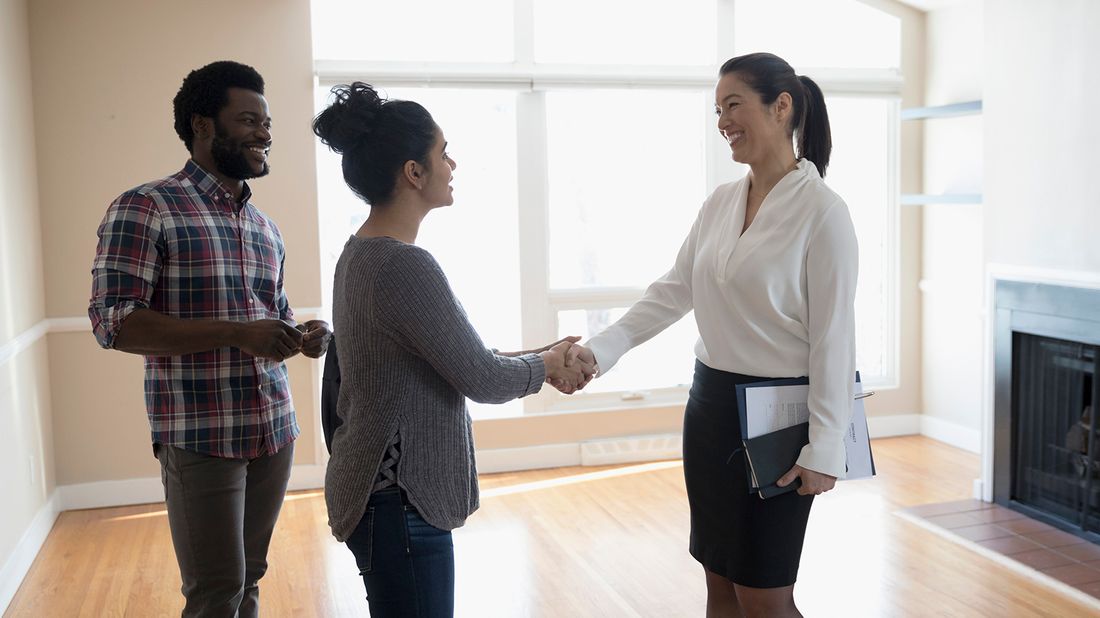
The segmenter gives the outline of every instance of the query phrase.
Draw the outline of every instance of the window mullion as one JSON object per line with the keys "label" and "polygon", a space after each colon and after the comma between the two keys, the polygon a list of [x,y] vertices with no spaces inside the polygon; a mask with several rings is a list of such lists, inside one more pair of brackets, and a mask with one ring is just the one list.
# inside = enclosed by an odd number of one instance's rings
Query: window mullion
{"label": "window mullion", "polygon": [[517,67],[524,68],[534,68],[534,0],[514,0],[513,8],[514,12],[514,62]]}
{"label": "window mullion", "polygon": [[[557,333],[557,318],[549,299],[549,192],[545,93],[537,91],[519,93],[516,100],[517,132],[517,170],[519,242],[521,309],[521,329],[524,349],[533,349],[555,340]],[[554,396],[545,389],[538,394],[524,398],[524,410],[526,414],[542,412]]]}
{"label": "window mullion", "polygon": [[888,171],[887,200],[887,237],[884,243],[885,264],[884,291],[887,318],[883,344],[884,350],[884,382],[886,387],[900,387],[900,359],[899,355],[901,322],[900,297],[901,268],[900,245],[901,224],[899,208],[901,171],[900,166],[901,155],[900,144],[900,97],[890,105],[887,116],[889,127],[887,134]]}
{"label": "window mullion", "polygon": [[735,0],[717,0],[716,5],[716,17],[715,21],[717,29],[716,36],[716,68],[735,55],[734,25],[735,13]]}

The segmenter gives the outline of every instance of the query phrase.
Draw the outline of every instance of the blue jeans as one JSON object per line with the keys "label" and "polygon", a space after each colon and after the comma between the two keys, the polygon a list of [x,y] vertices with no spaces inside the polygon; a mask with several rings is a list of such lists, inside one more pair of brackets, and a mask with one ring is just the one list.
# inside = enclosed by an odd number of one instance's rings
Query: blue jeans
{"label": "blue jeans", "polygon": [[365,514],[346,544],[353,553],[365,585],[370,612],[372,618],[405,617],[429,618],[452,617],[454,612],[454,558],[451,532],[438,529],[428,524],[408,502],[403,490],[392,487],[372,494]]}

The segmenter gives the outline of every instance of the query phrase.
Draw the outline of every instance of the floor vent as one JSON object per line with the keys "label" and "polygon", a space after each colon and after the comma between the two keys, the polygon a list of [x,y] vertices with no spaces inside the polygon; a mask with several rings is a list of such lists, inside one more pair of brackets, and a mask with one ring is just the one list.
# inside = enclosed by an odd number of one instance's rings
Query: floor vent
{"label": "floor vent", "polygon": [[581,443],[581,465],[585,466],[604,465],[682,458],[682,434],[663,434],[654,435],[591,441]]}

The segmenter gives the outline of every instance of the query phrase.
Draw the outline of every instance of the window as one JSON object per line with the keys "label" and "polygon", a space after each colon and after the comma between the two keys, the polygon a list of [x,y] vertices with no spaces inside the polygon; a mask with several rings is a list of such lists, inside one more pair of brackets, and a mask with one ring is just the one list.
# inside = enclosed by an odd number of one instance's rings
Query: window
{"label": "window", "polygon": [[899,19],[856,0],[786,0],[782,3],[771,0],[736,0],[734,29],[736,54],[766,50],[781,56],[795,67],[806,67],[852,69],[896,69],[900,67],[901,36]]}
{"label": "window", "polygon": [[[897,157],[900,27],[897,19],[855,0],[798,1],[792,6],[807,19],[790,20],[791,5],[755,0],[704,0],[686,3],[614,0],[492,0],[468,20],[459,4],[436,1],[418,4],[414,20],[405,5],[359,2],[352,11],[334,0],[314,0],[314,41],[320,110],[332,85],[361,78],[391,95],[424,103],[442,126],[457,164],[454,205],[427,218],[417,242],[436,255],[486,344],[503,350],[535,347],[569,334],[590,336],[616,320],[672,262],[705,197],[718,185],[744,175],[716,131],[712,111],[716,66],[736,53],[763,48],[774,51],[817,79],[825,92],[833,128],[834,150],[827,181],[849,204],[861,246],[861,275],[857,295],[858,365],[869,387],[897,384]],[[506,406],[470,406],[475,417],[682,402],[691,379],[696,328],[691,314],[622,359],[616,369],[571,398],[550,389]],[[335,155],[319,150],[319,182],[329,270],[347,237],[366,218],[367,208],[344,187]]]}
{"label": "window", "polygon": [[626,287],[642,288],[668,270],[706,195],[705,128],[697,116],[704,99],[698,92],[649,90],[600,90],[550,91],[546,97],[548,157],[550,240],[549,260],[551,289]]}
{"label": "window", "polygon": [[511,62],[514,46],[512,0],[479,0],[477,19],[469,19],[470,5],[452,0],[418,0],[414,2],[349,2],[345,0],[311,0],[314,58],[336,60],[361,60],[385,62],[433,62],[444,58],[449,62]]}
{"label": "window", "polygon": [[678,3],[654,0],[534,0],[534,60],[538,63],[625,65],[710,65],[716,56],[716,30],[714,23],[716,0],[696,0]]}

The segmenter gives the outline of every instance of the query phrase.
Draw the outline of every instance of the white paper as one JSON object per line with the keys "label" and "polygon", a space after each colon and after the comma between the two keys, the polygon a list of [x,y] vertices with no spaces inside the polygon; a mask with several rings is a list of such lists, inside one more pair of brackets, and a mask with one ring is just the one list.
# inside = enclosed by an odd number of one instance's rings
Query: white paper
{"label": "white paper", "polygon": [[789,386],[746,388],[747,433],[746,438],[752,438],[805,422],[809,421],[808,398],[808,385],[791,385]]}
{"label": "white paper", "polygon": [[[845,438],[847,473],[845,479],[849,480],[873,477],[872,458],[863,397],[853,400],[852,417]],[[861,384],[857,382],[854,387],[854,394],[858,396],[863,393]]]}
{"label": "white paper", "polygon": [[[747,424],[746,438],[751,438],[809,421],[808,396],[808,385],[745,388]],[[853,400],[852,414],[845,440],[847,471],[846,480],[873,477],[871,454],[863,398]],[[856,396],[862,394],[862,383],[855,382],[853,392]]]}

